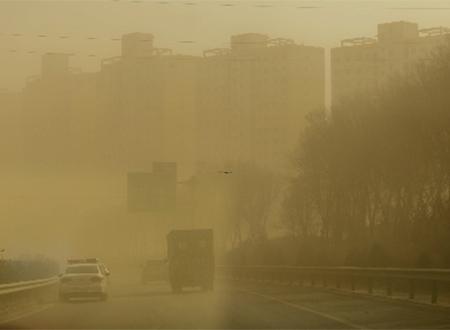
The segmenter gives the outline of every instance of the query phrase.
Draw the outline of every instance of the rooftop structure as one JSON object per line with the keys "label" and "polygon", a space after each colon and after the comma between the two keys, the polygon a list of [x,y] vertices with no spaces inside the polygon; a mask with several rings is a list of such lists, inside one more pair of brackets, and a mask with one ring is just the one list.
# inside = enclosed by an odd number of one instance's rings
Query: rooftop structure
{"label": "rooftop structure", "polygon": [[342,40],[340,46],[331,50],[331,74],[332,104],[339,104],[343,99],[354,96],[359,93],[374,94],[386,87],[393,77],[415,74],[415,66],[421,61],[428,61],[436,49],[450,40],[450,30],[443,27],[420,29],[416,23],[400,21],[396,22],[379,24],[377,38],[371,38],[361,37]]}

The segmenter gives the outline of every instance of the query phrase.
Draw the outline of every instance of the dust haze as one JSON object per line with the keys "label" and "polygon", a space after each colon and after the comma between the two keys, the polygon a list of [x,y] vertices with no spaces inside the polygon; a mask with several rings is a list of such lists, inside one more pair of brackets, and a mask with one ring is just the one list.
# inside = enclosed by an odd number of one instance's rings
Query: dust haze
{"label": "dust haze", "polygon": [[448,93],[450,79],[448,47],[450,2],[440,1],[115,1],[1,1],[0,6],[0,178],[0,247],[8,258],[43,255],[62,261],[69,257],[94,256],[110,264],[135,263],[166,257],[166,234],[173,229],[213,228],[215,236],[215,249],[221,263],[254,264],[446,267],[450,266],[448,216],[449,212]]}

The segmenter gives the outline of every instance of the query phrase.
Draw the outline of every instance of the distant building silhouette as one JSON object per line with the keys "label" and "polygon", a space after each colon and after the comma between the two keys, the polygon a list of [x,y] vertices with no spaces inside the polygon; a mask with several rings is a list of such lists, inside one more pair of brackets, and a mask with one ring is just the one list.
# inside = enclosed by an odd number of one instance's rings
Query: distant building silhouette
{"label": "distant building silhouette", "polygon": [[397,22],[378,24],[378,33],[376,38],[357,38],[341,40],[341,46],[331,49],[331,75],[332,103],[337,104],[344,98],[354,95],[359,92],[370,94],[377,92],[381,88],[386,87],[386,83],[393,77],[400,74],[413,74],[415,65],[421,60],[429,60],[432,53],[438,46],[448,42],[450,34],[450,29],[441,27],[418,30],[418,24],[409,22],[401,21]]}
{"label": "distant building silhouette", "polygon": [[238,162],[255,162],[262,166],[280,169],[286,165],[289,154],[296,144],[307,113],[324,105],[324,48],[299,45],[288,39],[271,39],[267,35],[252,33],[231,36],[231,48],[206,50],[203,57],[172,54],[170,49],[155,47],[153,35],[148,33],[132,33],[122,36],[122,55],[102,60],[100,72],[88,74],[74,71],[69,65],[69,55],[52,53],[42,57],[42,74],[29,80],[25,89],[23,114],[26,139],[25,146],[30,163],[40,163],[44,166],[67,165],[80,166],[84,163],[122,171],[148,171],[155,161],[174,162],[178,164],[180,178],[187,178],[195,172],[197,164],[207,164],[215,172],[220,168],[228,169]]}
{"label": "distant building silhouette", "polygon": [[69,73],[69,54],[61,53],[47,53],[42,56],[42,60],[41,73],[43,78],[55,78],[67,76]]}
{"label": "distant building silhouette", "polygon": [[131,33],[122,36],[122,54],[121,54],[123,58],[136,58],[149,57],[153,55],[154,48],[153,45],[153,40],[154,38],[152,34],[148,33]]}
{"label": "distant building silhouette", "polygon": [[320,48],[295,44],[293,40],[280,38],[272,39],[262,34],[248,33],[231,36],[231,48],[211,49],[204,52],[204,58],[200,71],[198,117],[198,159],[200,163],[215,163],[220,169],[228,162],[255,162],[262,166],[280,169],[286,165],[289,154],[298,142],[299,134],[305,122],[305,115],[311,111],[324,106],[325,70],[324,48]]}
{"label": "distant building silhouette", "polygon": [[42,56],[41,75],[29,79],[22,93],[22,126],[24,139],[23,150],[26,165],[34,169],[51,170],[72,167],[79,168],[88,158],[91,162],[95,147],[93,130],[95,125],[96,93],[95,75],[74,72],[69,66],[69,55],[60,53],[47,53]]}
{"label": "distant building silhouette", "polygon": [[2,150],[0,158],[2,169],[17,170],[19,164],[22,159],[22,152],[23,137],[19,128],[21,124],[21,97],[20,93],[0,89],[0,149]]}
{"label": "distant building silhouette", "polygon": [[192,168],[195,161],[195,116],[197,89],[197,74],[200,57],[173,55],[171,49],[151,47],[152,42],[145,40],[153,40],[151,34],[134,33],[122,37],[122,56],[103,60],[99,76],[98,93],[101,115],[104,119],[101,133],[108,154],[110,154],[113,162],[123,168],[138,170],[149,169],[153,161],[173,161],[179,163],[182,176],[186,168]]}

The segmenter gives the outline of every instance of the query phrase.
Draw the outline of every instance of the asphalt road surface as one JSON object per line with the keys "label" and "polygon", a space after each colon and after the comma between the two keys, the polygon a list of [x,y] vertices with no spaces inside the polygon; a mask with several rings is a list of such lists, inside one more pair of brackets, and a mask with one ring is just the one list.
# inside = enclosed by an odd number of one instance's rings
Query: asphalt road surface
{"label": "asphalt road surface", "polygon": [[203,292],[196,290],[190,290],[176,295],[171,293],[169,287],[166,283],[118,285],[112,288],[110,299],[105,302],[84,300],[48,305],[46,309],[40,312],[8,324],[3,328],[75,329],[125,329],[164,328],[191,329],[195,328],[254,329],[280,328],[329,329],[357,328],[362,329],[450,329],[450,311],[416,307],[410,304],[401,304],[333,293],[329,291],[271,284],[234,282],[232,283],[219,283],[214,292]]}

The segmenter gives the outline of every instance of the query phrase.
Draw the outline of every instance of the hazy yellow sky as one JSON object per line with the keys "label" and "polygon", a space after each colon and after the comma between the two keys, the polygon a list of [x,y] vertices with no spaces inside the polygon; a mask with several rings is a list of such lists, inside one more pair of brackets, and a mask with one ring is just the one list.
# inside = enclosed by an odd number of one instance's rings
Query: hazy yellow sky
{"label": "hazy yellow sky", "polygon": [[0,5],[0,89],[18,90],[23,86],[27,76],[39,74],[40,54],[46,51],[75,53],[72,59],[72,66],[88,71],[98,70],[101,58],[119,55],[119,41],[111,40],[125,33],[138,31],[154,33],[156,46],[173,48],[175,52],[199,55],[203,49],[228,46],[229,35],[246,32],[260,32],[276,37],[292,38],[299,43],[329,47],[336,46],[342,38],[376,35],[376,23],[400,20],[416,21],[421,27],[450,26],[450,1],[417,0],[407,1],[400,0],[394,1],[234,1],[158,1],[140,0],[77,1],[1,0]]}

